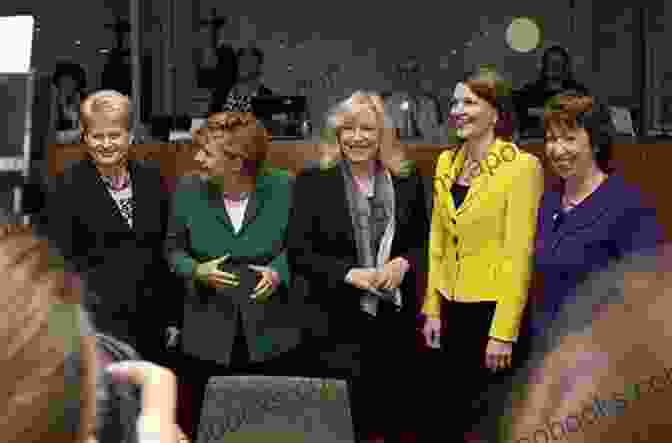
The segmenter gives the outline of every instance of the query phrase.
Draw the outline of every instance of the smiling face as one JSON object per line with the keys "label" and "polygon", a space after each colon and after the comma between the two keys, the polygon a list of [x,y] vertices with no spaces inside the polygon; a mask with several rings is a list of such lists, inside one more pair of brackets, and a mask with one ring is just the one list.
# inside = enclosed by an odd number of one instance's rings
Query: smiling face
{"label": "smiling face", "polygon": [[574,176],[583,177],[591,170],[597,167],[592,151],[589,134],[585,129],[577,127],[575,128],[569,128],[559,123],[554,123],[549,126],[546,135],[546,139],[545,146],[546,154],[555,173],[564,179]]}
{"label": "smiling face", "polygon": [[346,118],[338,133],[338,143],[345,158],[354,164],[358,164],[370,161],[376,159],[378,155],[380,135],[380,128],[378,118],[376,114],[371,108],[362,106],[353,114]]}
{"label": "smiling face", "polygon": [[494,129],[497,122],[497,111],[495,107],[482,98],[475,94],[470,87],[463,83],[458,83],[454,91],[453,98],[451,102],[450,111],[451,117],[456,122],[457,134],[460,138],[466,139],[483,136],[490,132],[494,135]]}
{"label": "smiling face", "polygon": [[83,133],[83,140],[88,147],[89,154],[98,167],[105,168],[120,166],[126,161],[130,147],[131,137],[129,130],[130,124],[130,103],[127,97],[115,92],[92,94],[85,99],[81,106],[80,116]]}
{"label": "smiling face", "polygon": [[119,123],[103,118],[95,118],[90,121],[84,136],[84,140],[88,148],[88,152],[96,164],[103,167],[112,167],[122,164],[127,158],[130,147],[130,137],[129,132],[126,126]]}

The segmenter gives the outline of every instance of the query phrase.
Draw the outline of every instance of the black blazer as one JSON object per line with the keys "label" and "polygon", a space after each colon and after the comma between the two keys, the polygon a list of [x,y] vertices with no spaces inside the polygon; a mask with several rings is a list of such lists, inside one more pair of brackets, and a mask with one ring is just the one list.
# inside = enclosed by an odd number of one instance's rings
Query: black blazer
{"label": "black blazer", "polygon": [[[351,318],[361,311],[359,301],[363,291],[344,282],[350,268],[359,267],[355,238],[342,174],[339,168],[332,168],[324,171],[317,169],[306,170],[297,177],[294,188],[293,207],[290,213],[287,242],[288,260],[291,273],[307,282],[308,300],[318,306],[314,332],[318,335],[341,336],[348,333]],[[410,333],[414,333],[414,322],[417,304],[415,271],[426,262],[429,223],[426,214],[424,188],[420,177],[413,175],[405,178],[393,177],[393,184],[395,193],[396,227],[390,259],[401,256],[410,261],[411,267],[402,284],[403,306],[400,315],[405,316],[409,323]]]}
{"label": "black blazer", "polygon": [[[134,324],[150,324],[167,310],[174,316],[173,309],[169,310],[165,303],[159,308],[152,309],[153,295],[165,281],[168,270],[162,255],[162,247],[165,236],[168,210],[166,198],[158,168],[129,161],[129,170],[132,182],[134,203],[133,228],[129,227],[102,181],[92,160],[86,159],[71,166],[61,175],[56,178],[51,194],[47,197],[47,234],[74,269],[85,277],[88,291],[83,303],[93,312],[97,329],[137,347],[135,335],[142,334],[141,330],[132,330]],[[140,313],[150,314],[143,316],[143,323],[137,320]]]}

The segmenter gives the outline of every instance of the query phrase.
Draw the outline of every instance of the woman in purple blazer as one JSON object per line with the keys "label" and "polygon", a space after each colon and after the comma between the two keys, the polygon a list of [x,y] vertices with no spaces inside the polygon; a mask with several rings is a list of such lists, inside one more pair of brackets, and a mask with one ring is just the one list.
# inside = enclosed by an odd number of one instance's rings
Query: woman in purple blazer
{"label": "woman in purple blazer", "polygon": [[551,99],[545,108],[544,121],[546,136],[546,155],[552,170],[562,178],[562,187],[545,192],[540,205],[535,253],[535,271],[541,279],[542,287],[533,297],[531,321],[531,334],[541,336],[562,307],[572,302],[576,288],[592,273],[604,269],[610,261],[619,260],[632,253],[641,253],[653,248],[662,240],[662,230],[656,220],[655,209],[644,206],[640,193],[607,167],[611,154],[613,126],[608,110],[590,97],[568,91]]}

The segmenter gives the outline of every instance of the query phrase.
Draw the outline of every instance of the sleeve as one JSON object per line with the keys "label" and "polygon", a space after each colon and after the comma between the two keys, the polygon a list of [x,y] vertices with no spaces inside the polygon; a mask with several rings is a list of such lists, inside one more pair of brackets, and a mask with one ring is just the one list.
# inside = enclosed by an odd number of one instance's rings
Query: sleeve
{"label": "sleeve", "polygon": [[289,267],[287,260],[287,254],[285,250],[284,250],[270,262],[270,266],[273,270],[277,272],[281,282],[285,287],[289,287],[290,281]]}
{"label": "sleeve", "polygon": [[[277,253],[271,261],[269,265],[273,270],[277,272],[281,284],[282,284],[289,289],[291,280],[287,256],[287,232],[285,231],[282,241],[278,243]],[[283,186],[286,187],[286,194],[288,213],[288,218],[292,207],[292,192],[294,180],[286,171],[278,170]]]}
{"label": "sleeve", "polygon": [[412,269],[416,269],[422,266],[426,259],[429,230],[429,222],[427,216],[427,210],[425,200],[425,188],[423,183],[419,176],[415,175],[411,178],[414,182],[415,191],[411,203],[409,217],[413,222],[412,229],[405,233],[406,237],[405,244],[408,248],[400,254],[408,263]]}
{"label": "sleeve", "polygon": [[81,260],[75,257],[75,243],[74,227],[76,224],[76,217],[70,205],[71,199],[68,185],[68,181],[65,175],[60,175],[54,180],[54,184],[47,196],[45,204],[46,206],[46,221],[43,228],[50,243],[56,247],[67,263],[73,263],[77,272],[81,272],[85,267]]}
{"label": "sleeve", "polygon": [[313,183],[314,179],[319,176],[319,172],[302,174],[296,179],[294,186],[293,201],[289,219],[287,241],[287,251],[289,268],[292,273],[304,276],[308,280],[313,280],[317,278],[325,282],[329,288],[336,288],[344,282],[348,271],[356,266],[356,264],[334,257],[323,255],[317,252],[317,245],[320,238],[326,235],[317,224],[315,210],[321,206],[315,202],[319,197],[316,193],[316,189],[320,189],[319,183]]}
{"label": "sleeve", "polygon": [[519,333],[521,319],[527,300],[532,270],[532,260],[539,205],[543,191],[543,170],[538,158],[531,156],[524,156],[523,167],[520,171],[514,172],[515,176],[510,187],[506,213],[504,247],[506,253],[499,271],[498,282],[501,282],[497,291],[501,291],[489,333],[491,337],[507,341],[516,341]]}
{"label": "sleeve", "polygon": [[[422,309],[422,313],[429,318],[440,318],[440,295],[439,291],[440,287],[442,269],[441,265],[445,249],[445,244],[446,238],[441,213],[439,209],[441,207],[440,194],[433,192],[433,207],[429,237],[428,266],[428,281],[426,294]],[[441,157],[437,163],[435,176],[439,175],[441,161]],[[434,179],[432,185],[436,186]]]}
{"label": "sleeve", "polygon": [[184,199],[185,195],[184,187],[178,185],[173,197],[167,224],[167,232],[164,247],[164,252],[169,265],[176,274],[184,278],[191,278],[195,269],[197,262],[188,254],[189,234],[189,229]]}
{"label": "sleeve", "polygon": [[636,205],[627,210],[620,227],[618,236],[617,245],[619,256],[623,257],[635,253],[639,253],[647,251],[653,251],[664,239],[663,229],[657,220],[656,212],[655,208]]}

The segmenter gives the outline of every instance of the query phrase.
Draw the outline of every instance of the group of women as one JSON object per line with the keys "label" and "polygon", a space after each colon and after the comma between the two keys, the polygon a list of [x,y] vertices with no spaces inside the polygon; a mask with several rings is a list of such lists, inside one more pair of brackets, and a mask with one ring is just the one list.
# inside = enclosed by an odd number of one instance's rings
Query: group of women
{"label": "group of women", "polygon": [[[195,437],[208,377],[227,374],[306,375],[347,378],[357,441],[368,441],[382,431],[386,441],[398,441],[405,432],[418,433],[421,441],[461,441],[483,413],[472,401],[508,375],[526,353],[513,351],[530,333],[541,334],[563,304],[570,303],[575,286],[610,261],[653,246],[662,238],[653,210],[645,207],[636,191],[608,169],[612,129],[608,111],[592,98],[569,90],[552,99],[544,114],[547,160],[564,185],[543,195],[544,177],[541,161],[512,144],[510,130],[497,122],[508,118],[512,105],[501,77],[491,69],[477,69],[457,84],[450,110],[463,144],[439,155],[430,191],[408,167],[408,159],[377,93],[357,92],[334,108],[327,120],[336,134],[337,157],[301,172],[296,178],[267,166],[268,134],[251,113],[224,112],[211,115],[196,135],[198,172],[181,178],[169,204],[158,170],[130,159],[129,98],[108,91],[91,95],[82,102],[81,125],[90,158],[68,169],[58,180],[49,201],[47,232],[77,272],[86,277],[88,306],[103,331],[134,344],[144,356],[157,352],[166,323],[156,315],[177,299],[184,309],[179,336],[185,363],[177,370],[184,386],[190,387],[194,401],[179,404],[190,409],[184,431]],[[427,365],[415,353],[417,277],[426,269],[428,280],[422,308],[426,345],[440,348],[440,358]],[[532,273],[539,271],[546,279],[541,299],[535,303],[530,329],[523,323]],[[161,269],[164,262],[186,286],[186,292],[176,290],[175,279]],[[432,208],[426,208],[426,191],[432,192]],[[489,167],[492,156],[502,159],[496,168]]]}

